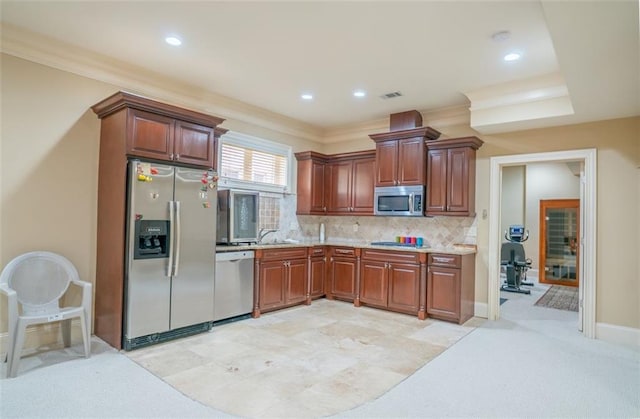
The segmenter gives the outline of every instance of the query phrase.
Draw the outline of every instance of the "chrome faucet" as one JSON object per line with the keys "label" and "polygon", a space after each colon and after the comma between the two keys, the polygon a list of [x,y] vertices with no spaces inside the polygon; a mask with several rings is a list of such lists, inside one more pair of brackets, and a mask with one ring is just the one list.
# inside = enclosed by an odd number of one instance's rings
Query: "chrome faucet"
{"label": "chrome faucet", "polygon": [[263,238],[270,233],[276,232],[279,230],[275,229],[264,229],[264,228],[259,230],[258,238],[258,242],[259,244],[262,243]]}

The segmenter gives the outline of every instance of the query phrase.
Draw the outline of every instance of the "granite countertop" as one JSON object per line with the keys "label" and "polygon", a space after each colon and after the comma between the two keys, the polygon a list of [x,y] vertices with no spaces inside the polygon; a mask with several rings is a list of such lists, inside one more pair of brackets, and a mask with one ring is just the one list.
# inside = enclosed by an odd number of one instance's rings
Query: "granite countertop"
{"label": "granite countertop", "polygon": [[316,239],[315,241],[284,242],[257,244],[223,245],[216,245],[216,252],[244,251],[249,250],[270,249],[298,247],[331,246],[339,246],[388,250],[427,253],[438,253],[460,255],[475,254],[477,251],[475,245],[455,245],[452,247],[422,247],[418,248],[414,247],[397,246],[387,245],[373,245],[369,242],[360,241],[334,240],[328,240],[322,243]]}

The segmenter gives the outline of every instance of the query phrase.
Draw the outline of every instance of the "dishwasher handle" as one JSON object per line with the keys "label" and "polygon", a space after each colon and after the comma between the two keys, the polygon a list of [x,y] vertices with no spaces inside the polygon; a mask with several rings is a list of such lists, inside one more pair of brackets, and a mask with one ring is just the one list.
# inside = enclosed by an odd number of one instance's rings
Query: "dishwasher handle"
{"label": "dishwasher handle", "polygon": [[242,260],[254,259],[255,255],[255,251],[235,251],[231,252],[220,252],[216,253],[216,261],[223,262],[238,262]]}

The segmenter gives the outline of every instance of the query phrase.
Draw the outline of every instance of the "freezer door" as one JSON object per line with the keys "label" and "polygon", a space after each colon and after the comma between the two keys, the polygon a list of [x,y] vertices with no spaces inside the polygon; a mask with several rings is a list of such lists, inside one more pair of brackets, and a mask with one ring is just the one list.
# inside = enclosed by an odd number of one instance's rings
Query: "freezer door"
{"label": "freezer door", "polygon": [[128,259],[126,276],[125,315],[125,338],[129,339],[150,334],[167,331],[169,327],[171,278],[167,275],[169,266],[169,255],[172,250],[169,217],[170,203],[173,199],[174,167],[132,160],[129,164],[129,208],[127,228],[128,240]]}
{"label": "freezer door", "polygon": [[175,184],[176,218],[176,244],[174,276],[172,282],[171,307],[171,329],[192,325],[213,320],[215,259],[217,189],[208,187],[208,183],[203,183],[203,176],[207,175],[207,171],[194,169],[176,168]]}

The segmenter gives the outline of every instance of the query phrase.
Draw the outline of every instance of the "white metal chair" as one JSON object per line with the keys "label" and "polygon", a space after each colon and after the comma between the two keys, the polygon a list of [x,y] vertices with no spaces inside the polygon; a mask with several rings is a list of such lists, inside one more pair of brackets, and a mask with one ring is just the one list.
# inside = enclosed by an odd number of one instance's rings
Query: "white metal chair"
{"label": "white metal chair", "polygon": [[[71,320],[76,317],[80,317],[85,357],[90,356],[90,342],[92,283],[81,281],[75,267],[69,260],[58,254],[42,251],[36,251],[23,254],[15,258],[7,264],[0,275],[0,292],[8,297],[8,322],[7,377],[16,377],[27,326],[61,321],[63,340],[65,347],[71,346]],[[60,307],[60,301],[71,283],[82,288],[82,300],[80,306]]]}

